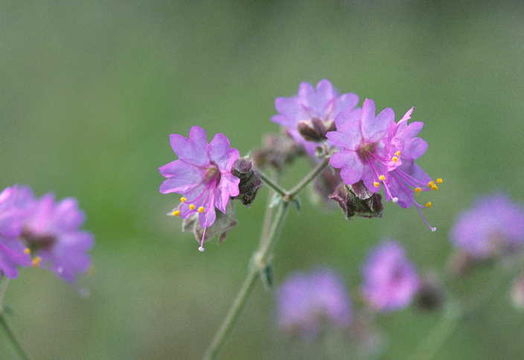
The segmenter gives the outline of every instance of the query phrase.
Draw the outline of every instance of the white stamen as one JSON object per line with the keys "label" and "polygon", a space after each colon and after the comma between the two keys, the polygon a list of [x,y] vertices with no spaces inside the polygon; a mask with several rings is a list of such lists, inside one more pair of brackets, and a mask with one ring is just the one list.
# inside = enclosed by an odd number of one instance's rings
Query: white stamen
{"label": "white stamen", "polygon": [[397,198],[399,197],[393,197],[392,200],[393,203],[397,203],[399,199]]}
{"label": "white stamen", "polygon": [[203,252],[205,251],[205,248],[202,246],[201,245],[198,249],[198,251]]}

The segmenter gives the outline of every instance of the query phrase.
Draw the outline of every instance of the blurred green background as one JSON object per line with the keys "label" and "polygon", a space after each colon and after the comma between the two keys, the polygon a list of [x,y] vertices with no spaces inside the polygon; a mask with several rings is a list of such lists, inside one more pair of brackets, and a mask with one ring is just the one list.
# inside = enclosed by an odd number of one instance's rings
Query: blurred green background
{"label": "blurred green background", "polygon": [[[72,288],[43,270],[27,269],[10,286],[6,300],[13,308],[12,324],[35,359],[199,359],[217,327],[242,280],[251,251],[255,249],[268,190],[263,190],[252,208],[236,207],[240,223],[223,244],[210,243],[202,255],[190,234],[181,234],[178,221],[164,215],[175,203],[178,197],[160,195],[157,167],[175,158],[168,144],[169,133],[185,133],[192,124],[202,125],[211,133],[224,132],[243,154],[253,149],[264,133],[278,131],[270,121],[275,97],[295,94],[299,82],[328,78],[341,90],[376,99],[378,107],[392,106],[398,114],[416,105],[415,119],[427,122],[422,134],[431,146],[421,162],[430,174],[446,178],[442,191],[430,194],[435,207],[425,213],[440,231],[430,234],[412,209],[404,210],[389,203],[382,220],[357,219],[347,223],[339,211],[329,212],[305,200],[303,211],[290,215],[274,260],[277,283],[290,272],[322,264],[339,270],[353,289],[360,281],[359,270],[366,252],[385,235],[407,244],[409,253],[421,270],[441,269],[451,249],[446,235],[457,213],[469,205],[476,195],[501,189],[522,201],[524,128],[524,4],[519,2],[445,1],[118,1],[1,1],[0,6],[0,156],[2,188],[15,183],[30,184],[39,195],[52,190],[60,197],[75,196],[89,216],[86,227],[96,235],[97,245],[93,252],[95,271]],[[511,308],[505,286],[480,313],[461,325],[436,359],[518,359],[524,350],[524,316]],[[319,350],[286,340],[275,328],[273,295],[258,286],[224,349],[222,359],[280,359],[329,358]],[[378,318],[378,327],[389,336],[387,359],[402,359],[411,354],[438,317],[407,310]],[[4,336],[0,335],[0,359],[16,358]],[[303,161],[291,169],[287,185],[308,169]],[[82,298],[83,289],[89,289],[90,296]]]}

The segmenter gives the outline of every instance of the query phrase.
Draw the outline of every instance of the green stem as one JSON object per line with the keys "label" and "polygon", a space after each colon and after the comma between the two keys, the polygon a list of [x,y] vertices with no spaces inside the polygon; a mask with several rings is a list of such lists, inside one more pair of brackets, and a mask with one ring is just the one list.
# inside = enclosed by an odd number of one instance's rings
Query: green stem
{"label": "green stem", "polygon": [[232,329],[240,313],[253,289],[259,273],[267,264],[270,257],[270,252],[277,238],[277,235],[284,221],[285,216],[288,211],[288,202],[282,202],[279,207],[277,214],[275,216],[275,220],[268,236],[268,241],[263,244],[255,253],[253,259],[253,263],[250,267],[245,279],[221,326],[215,335],[203,358],[207,360],[215,359],[223,344],[227,336]]}
{"label": "green stem", "polygon": [[291,200],[294,196],[295,196],[312,181],[326,168],[329,162],[329,158],[325,158],[309,173],[294,187],[287,194]]}
{"label": "green stem", "polygon": [[260,178],[264,183],[281,196],[284,197],[287,195],[287,191],[281,187],[281,186],[276,183],[268,176],[262,172],[261,171],[257,171]]}
{"label": "green stem", "polygon": [[459,321],[463,316],[458,308],[450,306],[435,327],[430,332],[425,339],[419,346],[417,350],[411,358],[414,360],[429,360],[433,358],[452,334],[458,325]]}
{"label": "green stem", "polygon": [[15,334],[9,325],[5,317],[4,310],[3,299],[4,299],[8,284],[8,278],[0,276],[0,325],[4,330],[8,338],[18,354],[21,359],[26,360],[31,360],[31,359],[27,352],[23,348],[20,342],[17,338]]}

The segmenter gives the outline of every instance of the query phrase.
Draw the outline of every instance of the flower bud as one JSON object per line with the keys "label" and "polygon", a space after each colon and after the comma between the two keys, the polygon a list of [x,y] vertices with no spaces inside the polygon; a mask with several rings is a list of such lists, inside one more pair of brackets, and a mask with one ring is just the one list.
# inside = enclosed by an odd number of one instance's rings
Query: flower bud
{"label": "flower bud", "polygon": [[256,196],[258,189],[261,187],[262,183],[261,179],[253,168],[252,161],[248,158],[240,158],[233,164],[232,174],[240,179],[239,188],[239,195],[234,198],[236,199],[240,199],[243,205],[250,205],[254,200]]}
{"label": "flower bud", "polygon": [[296,158],[304,154],[303,148],[287,135],[283,134],[272,134],[265,136],[263,142],[263,147],[253,152],[253,160],[256,166],[260,168],[267,167],[273,167],[275,170],[280,171],[287,165],[291,164]]}
{"label": "flower bud", "polygon": [[441,308],[445,300],[445,293],[443,288],[440,282],[437,277],[433,274],[425,275],[421,280],[420,285],[414,303],[417,308],[424,311],[430,311],[437,310]]}
{"label": "flower bud", "polygon": [[308,141],[321,142],[326,140],[326,133],[329,131],[333,131],[336,129],[334,121],[325,122],[317,118],[313,118],[310,120],[304,121],[300,121],[297,126],[297,130],[304,139]]}
{"label": "flower bud", "polygon": [[368,191],[361,181],[358,183],[351,185],[340,184],[328,198],[335,200],[340,206],[348,219],[355,216],[370,218],[382,216],[383,208],[380,193],[372,193]]}

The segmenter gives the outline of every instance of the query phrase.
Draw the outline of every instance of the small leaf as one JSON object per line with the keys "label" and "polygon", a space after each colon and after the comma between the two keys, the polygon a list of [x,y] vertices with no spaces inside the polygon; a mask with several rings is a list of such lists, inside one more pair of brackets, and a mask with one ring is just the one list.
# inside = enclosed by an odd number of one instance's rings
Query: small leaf
{"label": "small leaf", "polygon": [[292,202],[298,212],[299,211],[301,210],[301,202],[299,198],[294,198],[292,201]]}
{"label": "small leaf", "polygon": [[260,276],[265,288],[269,290],[270,289],[272,288],[273,284],[273,275],[272,266],[270,265],[266,265],[260,272]]}
{"label": "small leaf", "polygon": [[273,208],[280,204],[282,202],[282,198],[279,194],[275,193],[274,193],[269,205],[270,208]]}

